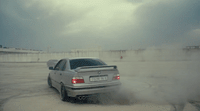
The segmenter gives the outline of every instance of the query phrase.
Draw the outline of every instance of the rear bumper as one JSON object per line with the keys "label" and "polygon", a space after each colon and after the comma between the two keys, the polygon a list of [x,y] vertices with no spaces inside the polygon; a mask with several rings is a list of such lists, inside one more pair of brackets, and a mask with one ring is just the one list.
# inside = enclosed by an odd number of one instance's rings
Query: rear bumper
{"label": "rear bumper", "polygon": [[104,87],[106,86],[98,87],[84,88],[68,88],[66,87],[68,95],[68,96],[72,97],[76,97],[78,95],[87,95],[101,93],[107,93],[111,92],[116,91],[119,89],[120,85],[117,85],[113,86],[108,86]]}

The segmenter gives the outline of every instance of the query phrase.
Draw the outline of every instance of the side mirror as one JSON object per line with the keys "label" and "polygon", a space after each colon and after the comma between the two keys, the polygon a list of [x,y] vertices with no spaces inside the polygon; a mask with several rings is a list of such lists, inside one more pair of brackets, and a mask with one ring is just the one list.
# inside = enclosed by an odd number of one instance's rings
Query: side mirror
{"label": "side mirror", "polygon": [[49,70],[54,70],[53,67],[49,67]]}

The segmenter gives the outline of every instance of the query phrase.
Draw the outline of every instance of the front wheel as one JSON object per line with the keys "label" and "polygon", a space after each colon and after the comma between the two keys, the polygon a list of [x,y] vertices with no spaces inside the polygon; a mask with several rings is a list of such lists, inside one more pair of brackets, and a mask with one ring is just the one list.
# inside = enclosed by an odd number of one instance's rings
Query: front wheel
{"label": "front wheel", "polygon": [[51,79],[48,75],[48,77],[47,81],[50,88],[52,88],[52,84]]}

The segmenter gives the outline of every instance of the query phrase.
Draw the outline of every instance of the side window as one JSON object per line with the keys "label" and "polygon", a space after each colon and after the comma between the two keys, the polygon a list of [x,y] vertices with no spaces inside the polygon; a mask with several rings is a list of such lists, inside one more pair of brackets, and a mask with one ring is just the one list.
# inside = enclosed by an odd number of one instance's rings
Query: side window
{"label": "side window", "polygon": [[65,60],[62,70],[63,71],[66,69],[67,63]]}
{"label": "side window", "polygon": [[59,66],[59,70],[62,71],[65,69],[65,65],[66,61],[64,60],[62,60]]}
{"label": "side window", "polygon": [[54,69],[55,70],[59,70],[59,67],[61,63],[63,60],[60,60],[56,65]]}

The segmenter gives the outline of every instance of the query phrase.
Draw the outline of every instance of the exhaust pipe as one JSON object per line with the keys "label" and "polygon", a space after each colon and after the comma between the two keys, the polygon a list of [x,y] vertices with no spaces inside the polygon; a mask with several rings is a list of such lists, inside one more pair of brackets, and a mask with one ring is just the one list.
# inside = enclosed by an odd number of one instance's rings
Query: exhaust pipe
{"label": "exhaust pipe", "polygon": [[82,100],[82,97],[80,96],[77,98],[80,100]]}
{"label": "exhaust pipe", "polygon": [[82,100],[85,100],[87,98],[84,96],[82,96]]}
{"label": "exhaust pipe", "polygon": [[87,98],[84,96],[79,96],[78,99],[81,100],[85,100]]}

